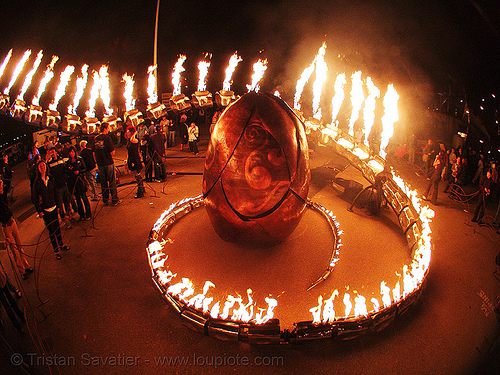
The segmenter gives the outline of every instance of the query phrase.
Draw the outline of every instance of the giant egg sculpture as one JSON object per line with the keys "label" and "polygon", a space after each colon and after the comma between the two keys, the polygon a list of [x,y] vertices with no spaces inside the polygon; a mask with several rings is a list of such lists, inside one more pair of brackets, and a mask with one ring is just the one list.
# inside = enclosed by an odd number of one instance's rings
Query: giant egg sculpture
{"label": "giant egg sculpture", "polygon": [[269,246],[284,241],[295,229],[305,209],[310,179],[308,147],[303,124],[285,102],[274,95],[252,92],[246,94],[226,108],[213,130],[207,152],[203,178],[203,195],[208,215],[217,234],[225,241],[257,246]]}

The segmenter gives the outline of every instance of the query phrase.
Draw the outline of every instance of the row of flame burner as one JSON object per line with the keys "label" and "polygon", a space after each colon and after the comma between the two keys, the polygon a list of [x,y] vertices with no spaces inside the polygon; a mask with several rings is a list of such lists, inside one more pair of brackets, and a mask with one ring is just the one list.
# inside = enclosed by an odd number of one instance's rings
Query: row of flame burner
{"label": "row of flame burner", "polygon": [[[10,97],[5,94],[0,94],[0,112],[9,115],[14,118],[26,122],[30,124],[47,128],[59,129],[64,132],[70,134],[82,132],[84,134],[98,134],[100,122],[96,117],[86,117],[82,120],[77,114],[66,114],[63,119],[58,111],[48,109],[44,111],[41,106],[33,105],[27,106],[25,101],[16,98],[10,106]],[[158,119],[170,113],[185,113],[192,109],[210,108],[214,106],[213,95],[208,91],[197,91],[193,94],[191,99],[183,94],[173,96],[169,93],[163,94],[161,103],[148,104],[146,114],[147,118],[154,119]],[[215,93],[215,104],[219,107],[225,107],[240,97],[232,91],[227,91],[221,90]],[[131,110],[124,112],[123,116],[126,124],[136,126],[144,121],[144,114],[135,108]],[[115,115],[111,115],[102,117],[102,122],[108,122],[111,133],[118,130],[121,123],[123,122],[121,118]]]}
{"label": "row of flame burner", "polygon": [[[306,133],[323,144],[333,148],[336,152],[348,159],[353,166],[357,168],[370,183],[379,187],[398,218],[400,226],[405,234],[412,259],[410,265],[404,265],[401,274],[402,279],[393,290],[393,298],[388,294],[382,294],[383,306],[374,305],[372,310],[364,308],[362,313],[351,314],[349,310],[344,317],[325,316],[327,312],[326,301],[322,312],[322,296],[318,297],[319,307],[308,310],[313,314],[313,320],[294,323],[295,328],[291,330],[281,330],[279,320],[275,318],[273,310],[277,307],[277,300],[266,300],[268,307],[265,317],[242,319],[240,314],[235,314],[236,305],[232,315],[227,311],[221,314],[213,314],[209,308],[209,304],[214,303],[213,299],[205,297],[210,282],[206,282],[200,303],[191,304],[194,287],[189,279],[182,277],[182,282],[175,283],[171,280],[180,278],[171,271],[166,263],[168,256],[165,251],[168,246],[168,233],[175,222],[196,208],[203,206],[203,199],[199,197],[185,199],[171,205],[156,222],[150,233],[147,249],[153,280],[164,297],[180,315],[187,326],[205,335],[224,340],[244,341],[256,344],[289,343],[321,339],[346,340],[382,330],[398,316],[407,311],[420,297],[423,284],[427,275],[431,256],[431,237],[430,222],[434,213],[427,206],[421,206],[416,191],[410,189],[401,178],[395,175],[386,165],[385,159],[379,156],[372,156],[364,144],[356,144],[353,138],[336,128],[327,126],[315,121],[306,121]],[[330,273],[339,256],[337,247],[329,267]],[[331,217],[329,210],[315,203],[313,207]],[[261,315],[266,311],[261,308]]]}

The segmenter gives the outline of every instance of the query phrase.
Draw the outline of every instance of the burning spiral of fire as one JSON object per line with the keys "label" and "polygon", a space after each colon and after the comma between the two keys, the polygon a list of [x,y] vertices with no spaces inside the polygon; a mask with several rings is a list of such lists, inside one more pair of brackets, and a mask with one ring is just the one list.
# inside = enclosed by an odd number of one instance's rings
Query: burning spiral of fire
{"label": "burning spiral of fire", "polygon": [[[356,292],[343,294],[344,314],[343,318],[366,316],[399,302],[419,288],[429,267],[431,251],[430,222],[434,214],[430,209],[421,206],[416,193],[408,188],[402,179],[393,173],[391,178],[411,201],[413,208],[417,211],[422,228],[412,262],[408,265],[404,265],[398,281],[392,290],[383,280],[380,284],[380,300],[374,297],[370,299],[373,308],[368,308],[366,298]],[[168,286],[168,292],[188,305],[201,310],[215,318],[230,319],[234,321],[262,324],[273,318],[277,300],[266,296],[267,308],[259,308],[255,305],[251,289],[247,290],[246,302],[242,296],[227,295],[224,301],[214,301],[213,297],[208,297],[209,291],[216,286],[209,281],[205,282],[202,292],[195,295],[196,288],[191,280],[182,277],[181,282]],[[376,99],[380,97],[380,91],[373,83],[369,76],[366,81],[368,95],[365,101],[361,72],[355,72],[352,77],[351,103],[353,108],[349,123],[349,132],[351,136],[364,100],[364,129],[367,136],[373,124]],[[316,68],[316,78],[313,87],[313,117],[321,120],[320,96],[326,77],[327,67],[324,59],[326,44],[323,44],[313,62],[303,73],[298,83],[294,100],[294,108],[300,109],[300,99],[304,86]],[[394,132],[394,125],[399,119],[397,107],[399,96],[391,83],[388,87],[383,100],[384,110],[381,148],[380,155],[385,157],[385,149]],[[108,67],[104,66],[93,74],[94,83],[89,104],[93,116],[96,99],[101,96],[107,114],[111,114]],[[317,306],[310,309],[315,324],[330,324],[340,318],[335,315],[334,299],[341,294],[335,289],[327,300],[320,294]],[[160,281],[165,285],[173,280],[177,275],[163,268],[166,258],[160,251],[164,245],[154,241],[149,244],[148,249],[152,268]],[[332,100],[332,125],[336,119],[345,97],[344,88],[346,81],[345,74],[338,74],[335,83],[335,94]],[[72,106],[68,107],[68,112],[75,112],[86,85],[88,64],[82,67],[82,77],[77,78],[77,91]],[[54,77],[53,69],[58,57],[54,55],[39,86],[37,95],[33,99],[33,104],[39,105],[39,99],[47,84]],[[61,75],[61,79],[51,109],[55,109],[59,100],[63,94],[75,67],[68,66]],[[17,64],[10,82],[4,93],[9,92],[24,68],[31,53],[28,49]],[[259,60],[254,66],[254,74],[249,89],[258,89],[258,83],[261,79],[267,66],[267,60],[263,61]],[[180,94],[182,65],[186,57],[181,54],[172,74],[175,94]],[[230,59],[223,88],[229,92],[233,71],[242,59],[235,53]],[[126,97],[127,110],[132,107],[133,78],[124,74]],[[24,95],[41,60],[42,51],[40,51],[32,68],[26,77],[20,95]],[[157,101],[156,91],[150,91],[152,73],[156,67],[149,67],[148,102],[153,103]],[[367,166],[377,173],[383,170],[384,166],[375,158],[366,162]],[[200,83],[206,81],[206,74],[202,77],[202,70],[208,71],[209,62],[203,69],[199,66],[200,72],[199,89],[204,88]],[[12,49],[4,60],[0,70],[0,78],[12,54]],[[351,151],[355,144],[351,141],[342,143]],[[362,161],[371,157],[367,154],[362,156]],[[342,139],[338,138],[334,141],[341,145]],[[167,212],[162,220],[171,213]]]}

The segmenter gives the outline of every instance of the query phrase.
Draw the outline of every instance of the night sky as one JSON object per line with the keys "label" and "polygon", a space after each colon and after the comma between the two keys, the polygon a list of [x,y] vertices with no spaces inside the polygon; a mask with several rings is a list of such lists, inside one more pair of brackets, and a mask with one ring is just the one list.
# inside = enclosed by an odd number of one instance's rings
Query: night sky
{"label": "night sky", "polygon": [[[208,89],[213,92],[222,88],[223,73],[230,55],[236,51],[244,58],[235,73],[233,88],[237,93],[245,93],[245,84],[249,83],[253,63],[259,58],[268,58],[269,66],[261,86],[263,90],[273,91],[278,88],[285,99],[293,96],[296,82],[304,68],[310,64],[324,40],[328,46],[326,58],[331,74],[361,70],[382,85],[393,82],[399,88],[425,103],[452,87],[464,88],[470,100],[495,93],[500,97],[500,9],[498,1],[475,0],[435,1],[333,1],[285,0],[223,1],[192,0],[183,2],[161,1],[158,52],[160,91],[171,92],[170,74],[179,54],[186,54],[183,92],[189,95],[197,89],[197,63],[205,53],[212,53],[212,64],[208,80]],[[68,64],[76,65],[77,71],[83,63],[88,63],[92,69],[98,69],[101,64],[109,64],[110,75],[117,85],[122,73],[135,73],[137,84],[145,79],[148,66],[152,64],[156,1],[59,1],[47,0],[43,1],[13,1],[2,4],[2,28],[0,48],[0,59],[4,57],[10,48],[14,48],[13,61],[17,61],[26,48],[32,48],[33,56],[42,48],[45,54],[39,74],[54,53],[61,57],[56,66],[56,76]],[[8,84],[8,71],[0,81],[2,89]],[[328,82],[333,86],[333,77]]]}

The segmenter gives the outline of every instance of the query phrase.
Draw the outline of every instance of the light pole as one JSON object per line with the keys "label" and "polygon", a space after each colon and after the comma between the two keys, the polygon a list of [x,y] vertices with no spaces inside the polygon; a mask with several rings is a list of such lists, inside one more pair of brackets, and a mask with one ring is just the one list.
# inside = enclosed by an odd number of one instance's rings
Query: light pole
{"label": "light pole", "polygon": [[157,50],[158,30],[159,9],[160,4],[160,0],[157,0],[156,15],[155,25],[154,42],[154,48],[153,65],[155,68],[154,72],[155,80],[155,90],[158,95],[158,83],[157,85],[158,79],[157,74],[158,70],[157,59]]}

